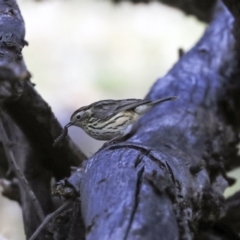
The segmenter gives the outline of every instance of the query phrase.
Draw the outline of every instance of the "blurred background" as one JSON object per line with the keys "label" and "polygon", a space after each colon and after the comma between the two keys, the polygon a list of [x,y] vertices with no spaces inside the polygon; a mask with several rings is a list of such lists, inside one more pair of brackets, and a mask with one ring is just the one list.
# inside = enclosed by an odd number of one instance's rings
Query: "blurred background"
{"label": "blurred background", "polygon": [[[192,17],[186,16],[181,12],[161,4],[155,3],[134,5],[126,2],[115,5],[106,0],[70,0],[66,1],[56,0],[35,1],[29,0],[17,0],[26,24],[26,40],[30,43],[23,52],[28,69],[33,75],[32,80],[35,84],[38,91],[49,104],[63,126],[67,123],[72,112],[80,107],[101,99],[144,98],[149,89],[158,77],[164,76],[167,72],[178,59],[178,49],[182,48],[186,51],[192,47],[201,36],[207,26]],[[20,207],[15,203],[0,196],[0,240],[25,240]],[[82,151],[88,156],[94,153],[103,143],[92,139],[85,134],[80,128],[69,128],[69,133],[77,145],[81,146]],[[236,171],[230,174],[236,177],[240,173]],[[227,195],[231,194],[234,189],[227,190]],[[235,184],[234,188],[239,187]]]}

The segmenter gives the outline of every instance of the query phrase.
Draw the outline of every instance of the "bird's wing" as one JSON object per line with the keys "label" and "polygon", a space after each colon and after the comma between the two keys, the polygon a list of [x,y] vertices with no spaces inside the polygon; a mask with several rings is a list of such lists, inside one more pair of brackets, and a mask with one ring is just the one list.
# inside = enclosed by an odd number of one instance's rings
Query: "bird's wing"
{"label": "bird's wing", "polygon": [[94,104],[94,106],[92,110],[94,117],[102,119],[110,118],[120,112],[133,109],[138,106],[143,105],[141,104],[146,104],[151,102],[150,100],[132,99],[127,99],[123,100],[106,100],[100,101]]}
{"label": "bird's wing", "polygon": [[133,99],[125,99],[127,100],[124,100],[128,102],[124,104],[124,103],[115,110],[118,112],[130,110],[132,110],[141,105],[147,104],[152,102],[151,101],[151,100],[134,99]]}

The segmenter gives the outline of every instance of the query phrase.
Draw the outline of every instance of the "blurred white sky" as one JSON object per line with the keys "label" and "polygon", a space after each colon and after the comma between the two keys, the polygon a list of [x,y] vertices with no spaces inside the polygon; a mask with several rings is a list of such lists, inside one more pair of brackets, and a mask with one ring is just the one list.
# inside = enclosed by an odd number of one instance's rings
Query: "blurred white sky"
{"label": "blurred white sky", "polygon": [[[192,17],[188,17],[179,11],[157,3],[134,5],[127,3],[115,5],[106,0],[70,0],[66,1],[50,0],[38,2],[31,0],[18,0],[19,5],[26,24],[26,39],[30,45],[23,52],[27,66],[33,76],[32,81],[37,84],[37,89],[44,98],[50,105],[63,124],[67,123],[72,110],[101,99],[114,98],[143,98],[147,93],[150,87],[157,78],[164,75],[178,59],[177,48],[189,49],[197,41],[204,31],[205,25],[199,22]],[[0,238],[4,237],[9,240],[20,240],[25,239],[23,234],[21,212],[16,204],[0,197]],[[74,129],[69,131],[79,145],[80,140],[82,148],[89,156],[102,142],[94,142],[95,148],[92,144],[93,140],[89,138],[79,129]],[[79,141],[76,136],[81,136]]]}
{"label": "blurred white sky", "polygon": [[[80,107],[101,99],[144,98],[150,87],[157,78],[164,75],[178,59],[178,51],[180,47],[187,50],[197,41],[204,31],[205,25],[199,22],[195,18],[186,16],[181,12],[158,3],[134,5],[126,2],[114,6],[110,1],[93,0],[45,1],[37,3],[29,0],[20,0],[19,4],[26,23],[26,39],[31,44],[23,51],[27,67],[33,75],[32,81],[37,84],[37,89],[44,98],[50,105],[62,124],[66,124],[72,112]],[[91,139],[80,129],[72,127],[69,131],[74,140],[89,157],[103,142]]]}

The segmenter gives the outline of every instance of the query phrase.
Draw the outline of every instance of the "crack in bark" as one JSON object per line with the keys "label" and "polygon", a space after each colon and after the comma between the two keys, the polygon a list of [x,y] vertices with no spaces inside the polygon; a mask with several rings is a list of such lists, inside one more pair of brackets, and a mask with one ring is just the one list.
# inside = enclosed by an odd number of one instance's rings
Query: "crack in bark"
{"label": "crack in bark", "polygon": [[[165,164],[164,164],[157,158],[150,153],[154,150],[148,148],[145,146],[143,146],[131,143],[129,144],[128,142],[121,145],[115,145],[110,147],[109,150],[113,150],[123,148],[127,148],[136,150],[143,154],[144,156],[149,157],[149,159],[153,161],[156,165],[162,169],[165,167]],[[168,145],[165,147],[172,149],[174,149],[170,146]]]}
{"label": "crack in bark", "polygon": [[135,199],[134,205],[132,209],[132,212],[130,217],[129,224],[127,227],[126,233],[124,238],[122,239],[127,240],[128,235],[130,231],[134,218],[136,212],[138,207],[139,201],[139,195],[142,182],[142,179],[144,171],[144,165],[138,172],[138,178],[136,186]]}

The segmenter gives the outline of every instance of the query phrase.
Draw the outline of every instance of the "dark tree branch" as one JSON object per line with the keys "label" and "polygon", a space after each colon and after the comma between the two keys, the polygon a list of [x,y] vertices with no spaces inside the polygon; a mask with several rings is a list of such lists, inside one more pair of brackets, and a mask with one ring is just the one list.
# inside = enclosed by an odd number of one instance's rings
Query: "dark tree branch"
{"label": "dark tree branch", "polygon": [[2,142],[7,158],[8,158],[9,166],[13,171],[22,187],[26,192],[26,194],[34,206],[34,210],[35,210],[40,220],[43,221],[44,219],[44,214],[40,205],[37,198],[36,197],[30,186],[25,177],[20,170],[16,162],[15,157],[11,148],[11,146],[8,146],[11,144],[7,136],[1,121],[0,119],[0,130],[1,134],[0,141]]}
{"label": "dark tree branch", "polygon": [[[51,176],[50,172],[43,168],[40,160],[38,156],[31,149],[30,144],[23,134],[18,126],[14,123],[10,117],[2,112],[1,116],[1,120],[4,126],[5,131],[9,140],[9,144],[14,155],[17,156],[16,160],[21,172],[23,173],[35,194],[45,214],[53,210],[54,206],[51,199],[50,190],[50,184]],[[19,190],[14,192],[20,195],[14,197],[21,201],[20,202],[23,212],[23,216],[25,228],[26,236],[30,236],[36,228],[41,222],[39,218],[36,213],[34,205],[32,201],[29,197],[24,187],[18,182]],[[10,164],[9,166],[9,173],[6,177],[10,180],[12,186],[16,185],[15,174]],[[6,195],[11,198],[11,194],[10,197],[5,190]],[[0,131],[1,137],[4,133]],[[29,165],[24,165],[27,161]],[[1,157],[1,163],[4,158]]]}
{"label": "dark tree branch", "polygon": [[29,240],[35,240],[43,229],[57,216],[62,212],[74,201],[71,200],[69,200],[66,202],[54,212],[48,215],[45,219],[41,224],[30,238]]}
{"label": "dark tree branch", "polygon": [[240,232],[240,191],[239,191],[230,197],[226,200],[226,214],[224,218],[220,220],[220,221],[217,225],[221,227],[225,228],[226,226],[231,229],[235,232],[239,234]]}
{"label": "dark tree branch", "polygon": [[43,163],[44,167],[52,171],[54,175],[58,180],[70,175],[70,166],[77,166],[86,158],[70,139],[69,137],[65,138],[59,146],[53,147],[54,140],[57,138],[62,131],[62,128],[56,119],[48,105],[34,89],[30,82],[26,82],[24,86],[24,91],[21,96],[17,101],[12,101],[5,104],[5,109],[14,120],[21,128],[30,141],[33,148],[38,151],[38,155],[42,155]]}
{"label": "dark tree branch", "polygon": [[204,224],[201,227],[201,233],[198,237],[199,240],[211,240],[216,239],[216,235],[218,240],[238,240],[240,239],[239,235],[240,231],[240,192],[237,192],[226,200],[226,215],[216,223],[208,225]]}
{"label": "dark tree branch", "polygon": [[5,1],[0,1],[0,6],[1,10],[0,19],[1,34],[0,39],[0,78],[1,82],[0,101],[1,105],[7,99],[12,99],[18,97],[22,92],[22,85],[24,81],[29,75],[28,71],[26,69],[21,53],[22,49],[26,43],[24,39],[25,32],[24,23],[16,2],[12,0],[7,2]]}
{"label": "dark tree branch", "polygon": [[[22,48],[28,43],[24,40],[25,34],[25,26],[18,7],[15,0],[0,0],[0,25],[1,29],[0,38],[0,93],[1,121],[4,127],[0,133],[1,137],[6,132],[12,150],[3,151],[4,145],[0,144],[0,171],[1,177],[7,174],[7,158],[6,154],[12,153],[11,156],[17,156],[16,163],[28,182],[30,187],[33,191],[44,213],[47,214],[55,210],[58,206],[52,198],[51,193],[51,178],[61,179],[70,175],[72,165],[77,166],[86,158],[77,148],[68,137],[65,139],[62,145],[57,148],[52,147],[55,138],[61,133],[62,129],[60,125],[54,116],[50,108],[47,104],[35,90],[33,85],[30,81],[30,75],[26,68],[22,55]],[[19,200],[23,211],[23,215],[26,237],[29,238],[40,224],[41,222],[37,216],[36,206],[34,206],[34,201],[29,199],[30,192],[25,189],[20,183],[19,186],[19,196],[13,196]],[[13,184],[15,172],[10,169],[7,179]],[[45,232],[42,232],[38,239],[45,239]],[[5,191],[7,196],[12,197],[10,193]]]}
{"label": "dark tree branch", "polygon": [[231,12],[235,18],[236,21],[239,21],[240,11],[240,2],[236,0],[223,0],[224,3],[228,8]]}

